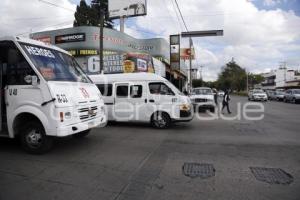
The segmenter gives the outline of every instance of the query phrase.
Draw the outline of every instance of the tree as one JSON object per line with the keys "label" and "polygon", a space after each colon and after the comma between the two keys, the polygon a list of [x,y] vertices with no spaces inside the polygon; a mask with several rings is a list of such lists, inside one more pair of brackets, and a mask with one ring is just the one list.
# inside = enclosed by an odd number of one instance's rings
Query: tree
{"label": "tree", "polygon": [[264,81],[264,77],[262,75],[258,74],[250,74],[248,75],[248,79],[249,87],[251,88],[255,87],[253,86],[261,83]]}
{"label": "tree", "polygon": [[201,79],[194,79],[193,78],[192,83],[193,88],[198,87],[202,87],[204,85],[204,81]]}
{"label": "tree", "polygon": [[86,25],[89,26],[91,25],[90,20],[90,7],[86,4],[85,0],[81,0],[79,5],[77,5],[76,12],[74,14],[75,19],[73,23],[74,28],[75,27],[78,26],[82,26]]}
{"label": "tree", "polygon": [[104,13],[104,27],[109,28],[113,28],[113,22],[109,19],[108,6],[108,0],[94,0],[94,2],[91,6],[87,5],[85,0],[81,0],[79,6],[77,6],[75,14],[74,13],[75,19],[73,25],[74,27],[79,26],[100,26],[100,8]]}
{"label": "tree", "polygon": [[229,89],[238,91],[245,90],[246,88],[246,73],[245,69],[242,68],[232,60],[223,67],[221,72],[219,75],[217,83],[218,88],[225,90],[225,89]]}

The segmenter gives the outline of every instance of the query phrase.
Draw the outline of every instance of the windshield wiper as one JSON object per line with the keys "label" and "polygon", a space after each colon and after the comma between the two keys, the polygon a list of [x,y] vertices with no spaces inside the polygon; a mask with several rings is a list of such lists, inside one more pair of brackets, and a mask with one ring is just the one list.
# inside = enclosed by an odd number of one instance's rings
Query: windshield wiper
{"label": "windshield wiper", "polygon": [[57,99],[55,98],[53,98],[50,100],[42,103],[41,106],[44,106],[51,102],[53,102]]}

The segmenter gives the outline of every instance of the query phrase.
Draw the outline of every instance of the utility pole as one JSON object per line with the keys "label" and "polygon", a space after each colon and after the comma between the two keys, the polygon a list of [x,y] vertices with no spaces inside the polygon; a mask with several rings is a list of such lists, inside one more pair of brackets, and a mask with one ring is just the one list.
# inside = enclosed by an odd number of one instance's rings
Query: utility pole
{"label": "utility pole", "polygon": [[249,85],[248,81],[249,77],[248,78],[249,75],[247,71],[246,72],[246,82],[247,80],[246,84],[246,88],[247,94],[249,91]]}
{"label": "utility pole", "polygon": [[203,80],[202,69],[203,71],[204,66],[200,66],[200,79]]}
{"label": "utility pole", "polygon": [[103,74],[103,38],[104,22],[104,10],[105,9],[101,8],[101,5],[100,0],[98,3],[97,0],[92,0],[91,3],[95,5],[99,5],[100,18],[100,22],[99,26],[100,24],[99,37],[99,62],[100,74]]}

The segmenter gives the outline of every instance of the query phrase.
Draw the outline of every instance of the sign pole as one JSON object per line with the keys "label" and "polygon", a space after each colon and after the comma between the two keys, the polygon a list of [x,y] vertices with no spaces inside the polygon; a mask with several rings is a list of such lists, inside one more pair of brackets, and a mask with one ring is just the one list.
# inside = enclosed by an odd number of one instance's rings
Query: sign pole
{"label": "sign pole", "polygon": [[124,30],[125,18],[126,17],[122,16],[120,18],[120,32],[124,33]]}

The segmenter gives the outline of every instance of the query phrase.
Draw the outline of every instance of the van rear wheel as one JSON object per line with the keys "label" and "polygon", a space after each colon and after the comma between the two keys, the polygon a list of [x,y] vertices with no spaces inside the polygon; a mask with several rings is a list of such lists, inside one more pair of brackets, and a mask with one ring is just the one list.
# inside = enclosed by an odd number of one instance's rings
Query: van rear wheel
{"label": "van rear wheel", "polygon": [[151,118],[151,125],[155,128],[161,129],[165,129],[169,127],[171,124],[171,120],[168,114],[163,112],[157,112],[153,114]]}
{"label": "van rear wheel", "polygon": [[20,134],[21,143],[24,150],[32,154],[42,154],[47,152],[52,148],[53,144],[53,138],[46,135],[45,132],[44,128],[40,122],[32,121],[34,122],[29,122],[22,130]]}

